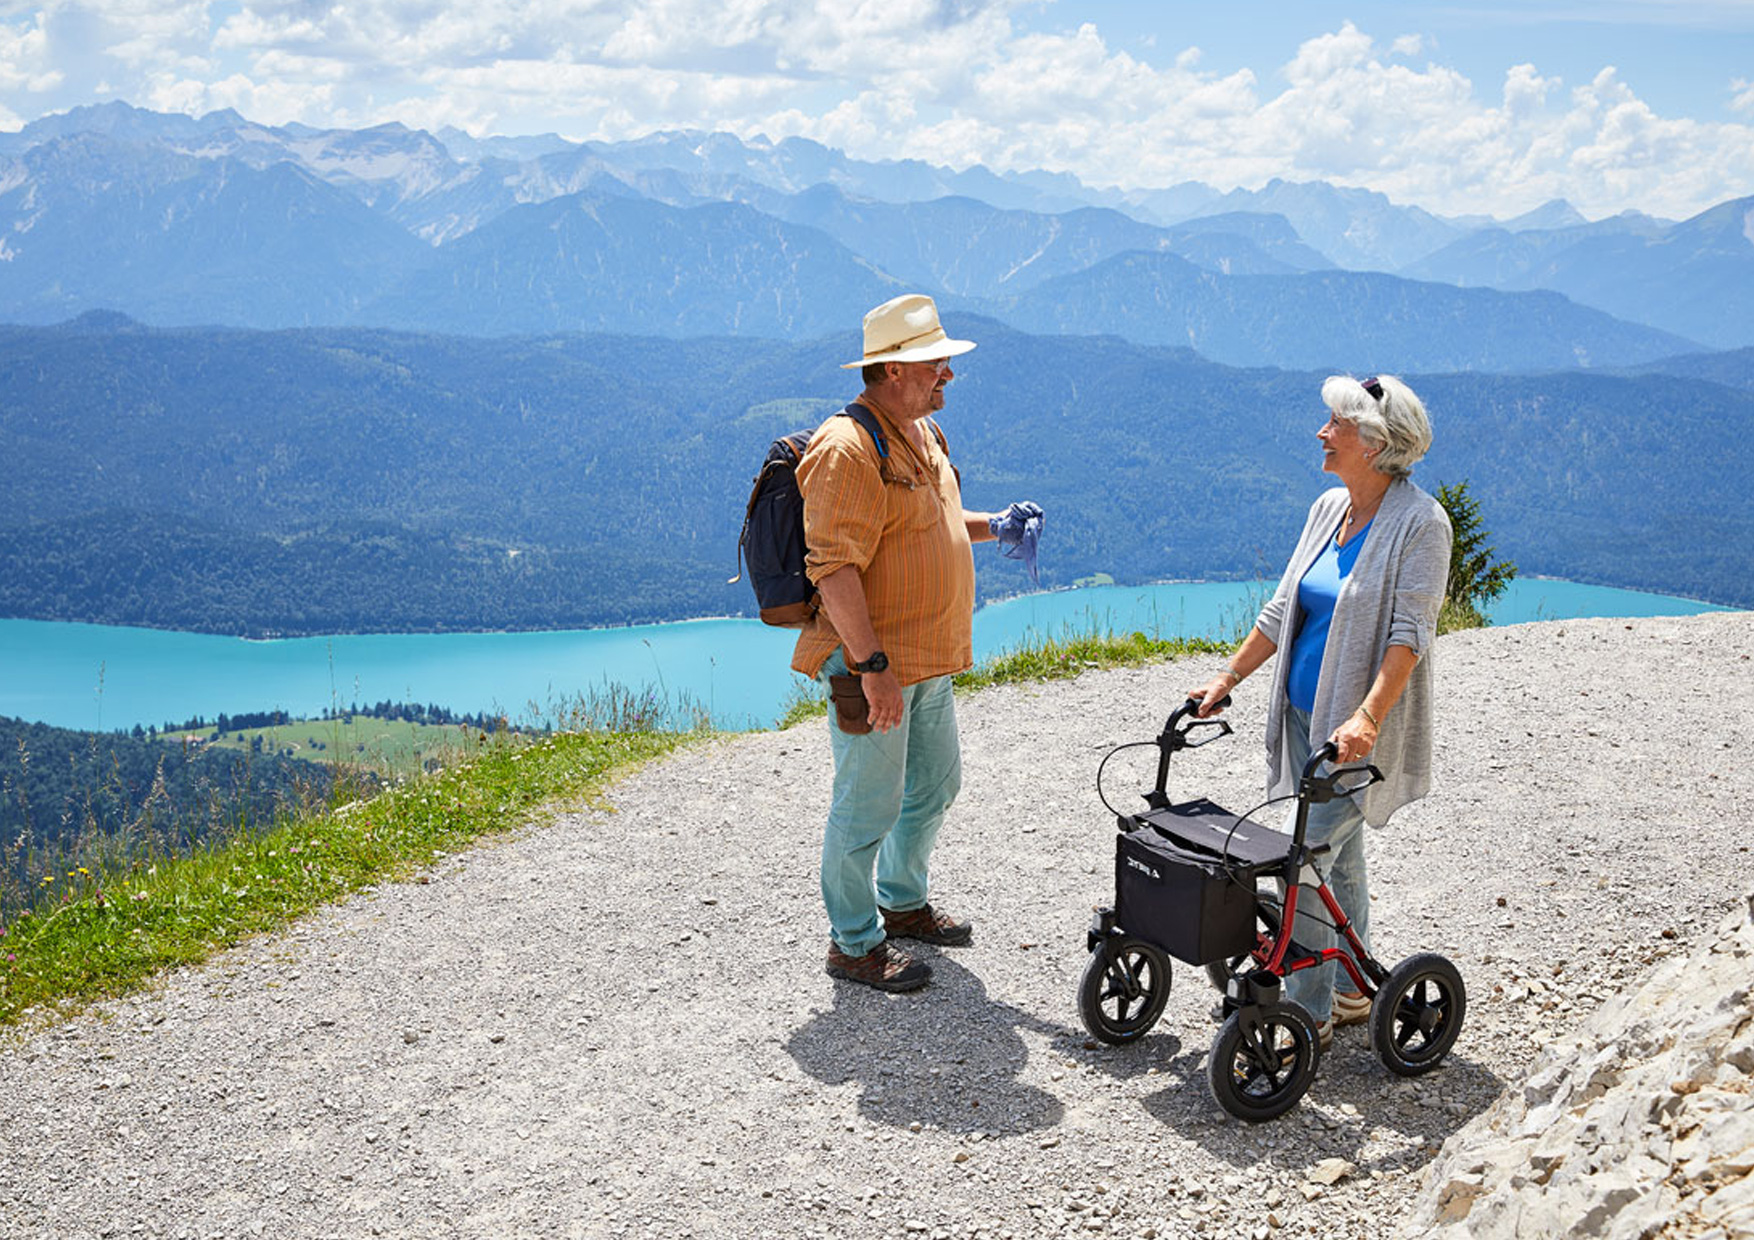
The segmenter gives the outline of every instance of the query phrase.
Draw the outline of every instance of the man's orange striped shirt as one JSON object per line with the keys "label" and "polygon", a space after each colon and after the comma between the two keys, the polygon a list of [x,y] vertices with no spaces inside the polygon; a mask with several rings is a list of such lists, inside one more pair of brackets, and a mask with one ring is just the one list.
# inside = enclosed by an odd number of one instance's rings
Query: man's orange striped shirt
{"label": "man's orange striped shirt", "polygon": [[[808,575],[814,584],[849,563],[858,568],[875,634],[902,686],[965,670],[972,665],[973,557],[956,473],[929,427],[923,427],[926,450],[922,456],[886,412],[865,400],[885,429],[890,457],[881,459],[871,436],[850,417],[831,416],[816,431],[796,471],[803,499]],[[792,661],[793,669],[813,678],[841,642],[824,610],[801,632]]]}

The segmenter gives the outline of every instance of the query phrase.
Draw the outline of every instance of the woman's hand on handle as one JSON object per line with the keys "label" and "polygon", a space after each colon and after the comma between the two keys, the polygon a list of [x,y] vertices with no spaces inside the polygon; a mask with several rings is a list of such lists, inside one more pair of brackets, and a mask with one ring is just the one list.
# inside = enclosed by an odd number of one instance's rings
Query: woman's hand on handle
{"label": "woman's hand on handle", "polygon": [[1379,731],[1361,712],[1357,712],[1336,729],[1330,738],[1337,750],[1336,763],[1340,765],[1364,761],[1375,747]]}
{"label": "woman's hand on handle", "polygon": [[1205,718],[1220,712],[1222,708],[1217,704],[1248,676],[1266,662],[1277,649],[1277,645],[1256,628],[1252,628],[1233,656],[1226,662],[1225,669],[1206,683],[1189,691],[1188,698],[1198,704],[1196,712],[1198,717]]}
{"label": "woman's hand on handle", "polygon": [[1187,695],[1189,700],[1197,704],[1195,713],[1198,718],[1205,718],[1221,713],[1223,708],[1220,704],[1229,695],[1231,690],[1237,682],[1233,676],[1221,673],[1202,685],[1189,690]]}

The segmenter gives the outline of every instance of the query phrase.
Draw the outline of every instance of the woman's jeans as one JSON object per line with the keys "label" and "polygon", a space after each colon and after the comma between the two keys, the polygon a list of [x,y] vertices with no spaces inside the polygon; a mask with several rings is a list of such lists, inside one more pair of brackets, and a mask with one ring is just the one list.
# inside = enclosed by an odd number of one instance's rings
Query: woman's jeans
{"label": "woman's jeans", "polygon": [[[1352,797],[1337,797],[1331,801],[1310,807],[1306,837],[1307,844],[1329,844],[1329,851],[1315,862],[1327,877],[1329,888],[1368,951],[1369,901],[1363,836],[1364,818]],[[1286,979],[1286,998],[1305,1007],[1318,1022],[1330,1019],[1339,964],[1331,962],[1319,967],[1292,972]],[[1312,951],[1345,944],[1337,934],[1315,887],[1299,886],[1297,922],[1292,935],[1298,945]],[[1286,741],[1293,768],[1300,774],[1312,751],[1309,738],[1310,714],[1288,703],[1285,712]],[[1338,978],[1345,990],[1354,990],[1350,977]],[[1319,773],[1327,773],[1332,767],[1324,763]]]}
{"label": "woman's jeans", "polygon": [[[821,885],[834,943],[847,955],[865,955],[886,939],[878,908],[908,912],[928,903],[928,863],[943,818],[961,786],[961,767],[951,677],[942,675],[904,688],[902,723],[887,732],[850,735],[841,731],[831,707],[828,726],[835,776],[822,853]],[[837,649],[820,670],[818,680],[846,673],[844,652]]]}

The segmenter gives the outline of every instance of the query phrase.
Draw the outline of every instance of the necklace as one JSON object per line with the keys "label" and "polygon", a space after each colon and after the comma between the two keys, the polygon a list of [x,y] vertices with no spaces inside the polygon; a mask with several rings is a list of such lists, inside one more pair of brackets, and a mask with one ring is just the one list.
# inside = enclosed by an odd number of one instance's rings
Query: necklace
{"label": "necklace", "polygon": [[1380,505],[1380,499],[1372,508],[1369,516],[1364,516],[1358,513],[1354,507],[1349,506],[1337,541],[1341,543],[1348,541],[1352,534],[1360,530],[1374,518],[1375,512]]}

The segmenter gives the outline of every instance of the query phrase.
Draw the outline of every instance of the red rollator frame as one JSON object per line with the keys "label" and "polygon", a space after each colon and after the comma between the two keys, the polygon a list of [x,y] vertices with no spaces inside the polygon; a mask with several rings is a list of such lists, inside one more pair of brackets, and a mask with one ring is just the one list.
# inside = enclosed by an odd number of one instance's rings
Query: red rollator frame
{"label": "red rollator frame", "polygon": [[[1307,843],[1310,809],[1337,797],[1354,795],[1383,777],[1374,766],[1363,764],[1322,771],[1338,754],[1331,742],[1316,749],[1300,774],[1290,836],[1202,799],[1172,804],[1166,791],[1171,756],[1233,734],[1226,721],[1198,719],[1191,699],[1172,713],[1155,742],[1160,752],[1155,787],[1143,795],[1148,808],[1140,814],[1117,814],[1116,903],[1097,910],[1086,939],[1091,955],[1079,985],[1080,1012],[1090,1033],[1107,1043],[1124,1044],[1140,1040],[1160,1017],[1169,993],[1172,957],[1202,967],[1223,996],[1208,1075],[1213,1094],[1224,1109],[1244,1120],[1271,1119],[1296,1105],[1313,1081],[1321,1053],[1315,1021],[1305,1008],[1284,998],[1285,976],[1337,961],[1357,991],[1371,1000],[1370,1041],[1381,1061],[1396,1075],[1417,1076],[1437,1066],[1453,1046],[1466,1010],[1465,988],[1454,964],[1438,954],[1420,953],[1387,970],[1367,951],[1317,863],[1328,845]],[[1344,946],[1310,950],[1291,935],[1305,886],[1314,891]],[[1218,731],[1197,741],[1190,734],[1209,727]]]}

